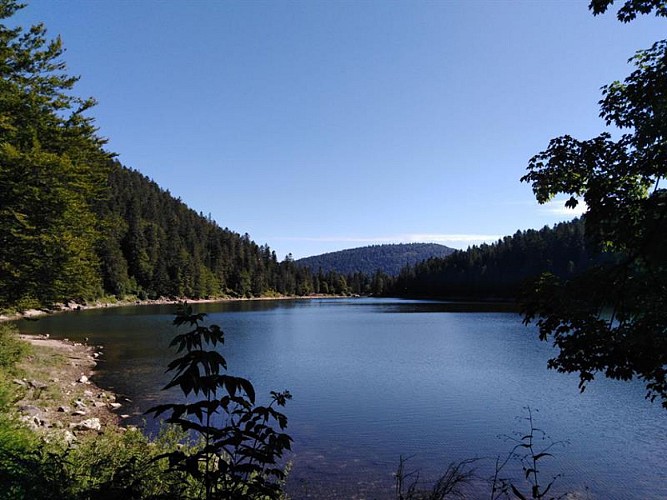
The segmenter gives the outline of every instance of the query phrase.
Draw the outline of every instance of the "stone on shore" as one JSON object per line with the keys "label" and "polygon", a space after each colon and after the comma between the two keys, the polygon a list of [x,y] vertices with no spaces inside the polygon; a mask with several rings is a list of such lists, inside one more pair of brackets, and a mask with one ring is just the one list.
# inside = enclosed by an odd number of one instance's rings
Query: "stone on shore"
{"label": "stone on shore", "polygon": [[94,417],[77,423],[70,424],[70,428],[74,430],[86,431],[90,430],[99,431],[101,430],[101,423],[99,418]]}

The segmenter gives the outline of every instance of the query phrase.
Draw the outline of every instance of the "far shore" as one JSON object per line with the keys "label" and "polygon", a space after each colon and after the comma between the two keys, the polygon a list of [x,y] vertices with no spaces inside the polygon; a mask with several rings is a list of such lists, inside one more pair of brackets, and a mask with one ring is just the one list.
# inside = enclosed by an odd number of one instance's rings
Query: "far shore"
{"label": "far shore", "polygon": [[134,299],[120,299],[116,301],[110,302],[97,301],[93,303],[80,303],[72,301],[64,304],[58,304],[51,308],[31,309],[11,314],[0,314],[0,321],[13,321],[21,319],[30,319],[53,314],[72,312],[94,309],[148,305],[161,305],[172,304],[177,305],[185,302],[193,304],[210,303],[218,303],[248,301],[304,300],[327,298],[352,298],[357,296],[330,295],[324,294],[312,294],[305,296],[276,296],[254,297],[247,298],[243,297],[226,297],[203,299],[181,298],[171,298],[161,297],[157,299],[148,299],[144,300]]}

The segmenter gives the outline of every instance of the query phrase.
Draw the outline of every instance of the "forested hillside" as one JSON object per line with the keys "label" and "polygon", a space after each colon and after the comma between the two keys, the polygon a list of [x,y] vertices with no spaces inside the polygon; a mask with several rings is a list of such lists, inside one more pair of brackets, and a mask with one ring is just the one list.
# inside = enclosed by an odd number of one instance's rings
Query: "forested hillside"
{"label": "forested hillside", "polygon": [[298,266],[289,257],[279,263],[275,253],[267,246],[254,243],[248,234],[241,235],[226,228],[222,228],[213,220],[197,213],[137,171],[130,170],[115,162],[110,168],[108,195],[98,203],[97,210],[103,232],[98,248],[104,287],[107,292],[117,295],[135,294],[141,297],[155,298],[161,296],[198,298],[226,296],[239,297],[255,297],[269,294],[292,295],[306,295],[314,293],[352,293],[345,277],[335,273],[313,273]]}
{"label": "forested hillside", "polygon": [[465,251],[458,251],[445,258],[433,258],[411,267],[405,268],[398,277],[394,287],[390,292],[399,296],[411,296],[449,298],[513,298],[519,295],[523,282],[546,271],[565,278],[577,275],[590,266],[594,258],[586,245],[584,234],[584,224],[581,219],[538,230],[517,231],[513,236],[507,236],[493,244],[474,246]]}
{"label": "forested hillside", "polygon": [[[360,276],[345,277],[333,272],[312,273],[287,259],[279,263],[274,252],[253,242],[250,237],[225,229],[192,210],[138,172],[123,168],[104,147],[107,141],[99,136],[89,112],[96,102],[79,97],[73,91],[78,78],[67,74],[60,39],[49,41],[41,24],[26,30],[1,23],[0,28],[0,234],[0,309],[23,309],[67,301],[96,299],[105,295],[136,296],[140,298],[175,297],[199,298],[203,297],[363,293],[371,287],[370,279]],[[15,2],[0,2],[0,20],[9,19],[20,6]]]}
{"label": "forested hillside", "polygon": [[321,269],[325,272],[333,271],[345,274],[360,273],[371,275],[379,270],[387,275],[396,276],[406,265],[414,265],[431,257],[443,257],[451,254],[455,250],[442,245],[430,243],[412,243],[410,244],[396,244],[376,245],[344,250],[300,259],[295,262],[299,265],[314,270]]}

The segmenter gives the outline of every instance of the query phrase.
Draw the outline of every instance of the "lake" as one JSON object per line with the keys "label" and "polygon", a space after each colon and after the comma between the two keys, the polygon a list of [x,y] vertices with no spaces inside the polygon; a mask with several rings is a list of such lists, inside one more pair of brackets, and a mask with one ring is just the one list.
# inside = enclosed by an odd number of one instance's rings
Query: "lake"
{"label": "lake", "polygon": [[[578,377],[546,370],[546,360],[554,353],[549,345],[538,341],[535,328],[524,326],[516,313],[476,306],[428,301],[364,298],[234,302],[197,304],[196,311],[208,313],[208,322],[219,324],[227,334],[223,350],[231,373],[252,379],[260,402],[267,402],[269,391],[288,389],[294,397],[284,410],[294,442],[288,490],[295,498],[393,498],[394,474],[401,456],[408,457],[407,469],[420,469],[422,479],[432,478],[450,462],[475,457],[478,476],[490,477],[497,456],[504,457],[513,445],[507,437],[528,432],[525,407],[531,407],[537,426],[559,443],[550,450],[554,457],[543,462],[543,480],[562,474],[553,487],[559,492],[572,492],[600,499],[667,499],[667,458],[666,411],[644,399],[643,384],[596,379],[582,395],[577,388]],[[142,423],[144,410],[157,403],[179,401],[180,392],[160,391],[170,377],[163,372],[174,355],[167,347],[176,330],[171,324],[176,306],[166,305],[89,310],[18,322],[23,333],[44,333],[105,346],[95,382],[131,399],[119,412],[132,414],[129,423]],[[489,487],[480,481],[473,486],[471,497],[489,498]],[[156,422],[146,421],[147,432],[155,432]]]}

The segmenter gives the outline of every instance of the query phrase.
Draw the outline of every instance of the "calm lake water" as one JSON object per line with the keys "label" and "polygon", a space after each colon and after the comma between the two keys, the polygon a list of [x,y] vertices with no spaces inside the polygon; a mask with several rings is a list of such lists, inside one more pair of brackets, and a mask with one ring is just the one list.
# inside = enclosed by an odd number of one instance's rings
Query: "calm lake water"
{"label": "calm lake water", "polygon": [[[667,499],[667,412],[645,400],[642,384],[597,380],[581,395],[577,388],[577,377],[546,370],[546,361],[552,353],[550,346],[537,340],[534,328],[524,327],[518,314],[506,312],[485,312],[473,307],[434,302],[385,299],[326,299],[283,301],[254,301],[196,305],[197,311],[209,313],[208,321],[221,325],[227,336],[223,350],[231,373],[252,379],[260,400],[272,390],[290,390],[294,397],[285,409],[294,443],[288,487],[294,498],[392,498],[394,475],[400,456],[409,457],[408,469],[420,469],[422,479],[432,478],[450,462],[475,457],[478,476],[492,476],[496,456],[505,456],[513,445],[503,436],[527,433],[525,406],[533,409],[537,425],[555,441],[567,441],[550,449],[555,458],[543,461],[543,479],[563,474],[554,487],[559,492],[578,492],[599,499]],[[95,381],[131,399],[120,411],[133,415],[129,423],[142,423],[144,410],[157,403],[177,401],[181,393],[160,391],[169,378],[164,372],[167,362],[176,356],[167,347],[176,330],[171,326],[175,306],[143,306],[83,311],[18,322],[22,333],[44,333],[105,346]],[[489,487],[480,481],[469,494],[473,498],[489,498]],[[147,432],[155,431],[156,423],[147,421]]]}

